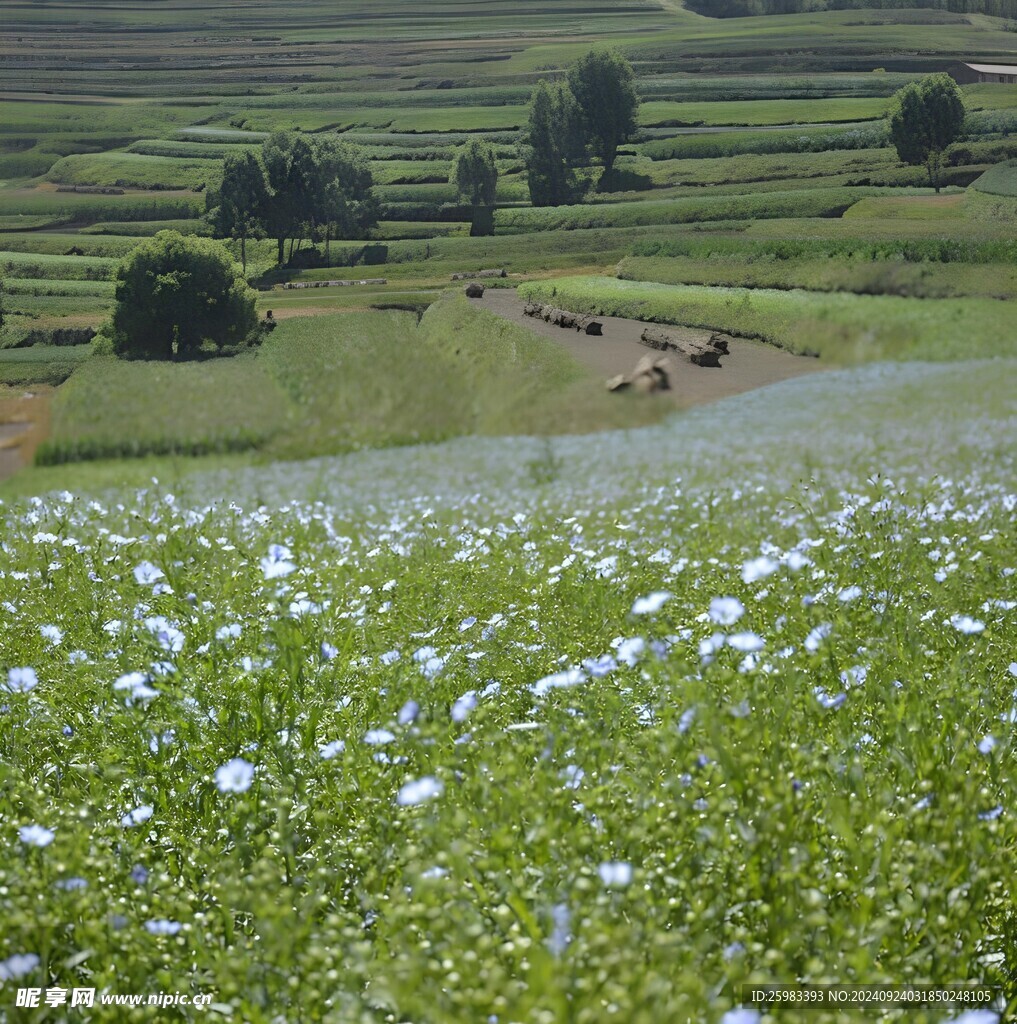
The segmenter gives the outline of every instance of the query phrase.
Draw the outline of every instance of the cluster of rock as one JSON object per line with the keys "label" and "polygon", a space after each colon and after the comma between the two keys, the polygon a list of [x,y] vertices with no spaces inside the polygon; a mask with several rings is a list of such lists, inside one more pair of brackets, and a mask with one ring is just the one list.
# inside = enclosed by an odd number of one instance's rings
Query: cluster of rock
{"label": "cluster of rock", "polygon": [[479,271],[457,272],[452,274],[450,279],[454,282],[473,279],[494,278],[503,278],[507,277],[507,272],[503,269],[488,269]]}
{"label": "cluster of rock", "polygon": [[570,328],[588,335],[599,336],[603,334],[603,324],[591,315],[576,313],[546,304],[527,302],[524,308],[525,315],[536,318],[563,328]]}
{"label": "cluster of rock", "polygon": [[641,343],[654,349],[673,353],[688,362],[701,367],[721,367],[720,356],[729,354],[728,340],[715,332],[705,342],[677,336],[666,329],[654,326],[648,326],[641,333]]}
{"label": "cluster of rock", "polygon": [[642,394],[648,394],[670,389],[667,357],[655,357],[647,355],[642,357],[631,374],[627,375],[621,374],[609,379],[606,386],[609,391],[618,392],[630,389]]}
{"label": "cluster of rock", "polygon": [[483,298],[485,291],[485,287],[481,284],[475,282],[471,282],[465,286],[465,293],[468,298]]}
{"label": "cluster of rock", "polygon": [[124,189],[119,187],[107,186],[65,185],[57,186],[56,192],[65,192],[87,194],[116,195],[124,195]]}
{"label": "cluster of rock", "polygon": [[375,279],[345,280],[313,281],[287,282],[278,287],[289,290],[296,289],[366,285],[382,285],[387,284],[387,279],[383,278]]}

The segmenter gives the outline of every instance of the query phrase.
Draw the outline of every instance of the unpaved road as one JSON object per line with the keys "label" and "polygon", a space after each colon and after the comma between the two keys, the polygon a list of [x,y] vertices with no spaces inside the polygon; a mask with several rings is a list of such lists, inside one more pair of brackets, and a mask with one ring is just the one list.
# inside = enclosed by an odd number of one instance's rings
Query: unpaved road
{"label": "unpaved road", "polygon": [[[729,337],[730,355],[721,357],[721,368],[699,367],[669,356],[671,390],[665,393],[678,405],[684,407],[706,403],[822,369],[818,359],[792,355],[765,343]],[[642,357],[665,355],[642,344],[639,339],[646,324],[640,321],[613,317],[597,317],[603,324],[603,337],[589,336],[524,315],[524,302],[513,288],[488,288],[482,298],[469,301],[561,344],[578,360],[605,380],[618,374],[630,373]],[[693,339],[705,340],[713,331],[669,327],[674,333]]]}

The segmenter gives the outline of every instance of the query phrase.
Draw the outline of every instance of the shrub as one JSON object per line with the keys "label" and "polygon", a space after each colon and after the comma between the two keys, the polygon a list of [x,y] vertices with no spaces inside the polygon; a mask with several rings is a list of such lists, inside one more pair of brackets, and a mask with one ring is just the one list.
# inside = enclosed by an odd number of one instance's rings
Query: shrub
{"label": "shrub", "polygon": [[239,269],[223,246],[211,240],[165,231],[138,245],[116,272],[116,307],[111,324],[115,353],[126,358],[165,359],[198,354],[208,341],[218,350],[247,342],[256,331],[255,294],[246,284]]}

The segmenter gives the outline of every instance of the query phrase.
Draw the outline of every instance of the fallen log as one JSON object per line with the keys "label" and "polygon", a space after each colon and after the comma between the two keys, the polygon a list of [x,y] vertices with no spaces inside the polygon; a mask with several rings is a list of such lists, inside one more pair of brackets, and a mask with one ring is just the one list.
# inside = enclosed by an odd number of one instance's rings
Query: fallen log
{"label": "fallen log", "polygon": [[651,348],[661,351],[672,352],[688,362],[698,366],[719,368],[721,351],[707,344],[677,337],[669,332],[656,327],[646,327],[641,334],[641,342]]}
{"label": "fallen log", "polygon": [[451,275],[452,282],[474,279],[495,278],[503,278],[507,277],[507,272],[503,269],[488,269],[477,271],[456,272]]}
{"label": "fallen log", "polygon": [[668,361],[666,357],[645,356],[640,359],[632,373],[628,375],[622,374],[610,378],[605,385],[610,392],[619,392],[631,389],[641,394],[650,394],[660,391],[670,390],[670,383]]}
{"label": "fallen log", "polygon": [[368,285],[382,285],[387,284],[387,279],[379,278],[377,279],[342,280],[318,281],[287,282],[277,287],[288,290],[299,289],[331,287],[361,286]]}
{"label": "fallen log", "polygon": [[577,318],[574,326],[576,331],[580,331],[590,336],[602,336],[602,332],[603,324],[590,315],[584,315]]}

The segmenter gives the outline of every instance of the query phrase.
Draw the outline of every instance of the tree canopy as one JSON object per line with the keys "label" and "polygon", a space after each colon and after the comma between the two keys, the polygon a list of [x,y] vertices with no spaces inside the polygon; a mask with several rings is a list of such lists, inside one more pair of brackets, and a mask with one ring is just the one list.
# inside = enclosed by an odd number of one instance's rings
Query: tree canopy
{"label": "tree canopy", "polygon": [[636,114],[639,103],[632,66],[619,52],[606,50],[594,50],[579,59],[567,72],[568,85],[580,108],[587,142],[594,154],[602,160],[606,173],[610,174],[620,145],[629,139],[636,129]]}
{"label": "tree canopy", "polygon": [[491,208],[495,205],[498,170],[493,150],[483,141],[471,139],[457,152],[450,174],[449,182],[455,186],[460,200],[472,208],[472,236],[493,233],[493,219]]}
{"label": "tree canopy", "polygon": [[113,350],[124,358],[171,360],[195,355],[209,344],[219,349],[241,345],[250,339],[257,328],[254,291],[247,285],[241,270],[222,244],[209,239],[182,235],[174,231],[162,231],[135,247],[118,268],[115,277],[115,307],[111,324]]}
{"label": "tree canopy", "polygon": [[285,243],[289,239],[291,256],[294,240],[326,241],[326,252],[331,239],[363,237],[377,222],[380,208],[373,191],[373,182],[368,163],[357,149],[331,136],[311,140],[294,132],[277,132],[264,141],[259,158],[250,152],[240,157],[226,157],[222,185],[207,201],[208,218],[217,237],[232,237],[241,239],[242,261],[246,273],[246,238],[270,236],[277,241],[277,259],[280,264],[286,259]]}
{"label": "tree canopy", "polygon": [[579,202],[587,184],[578,177],[575,170],[585,158],[585,144],[581,110],[567,83],[548,84],[541,79],[531,97],[527,127],[524,132],[522,149],[527,171],[529,193],[534,206],[551,206],[564,205]]}
{"label": "tree canopy", "polygon": [[943,150],[956,139],[962,130],[965,113],[962,95],[956,83],[945,72],[928,76],[917,83],[910,83],[897,93],[890,121],[890,133],[899,157],[905,163],[925,166],[932,186],[939,192]]}
{"label": "tree canopy", "polygon": [[206,195],[206,205],[209,220],[217,237],[240,238],[242,266],[246,274],[246,242],[248,237],[258,237],[264,234],[263,221],[270,198],[263,169],[256,155],[250,152],[246,152],[241,155],[226,156],[224,163],[222,183],[219,189]]}

